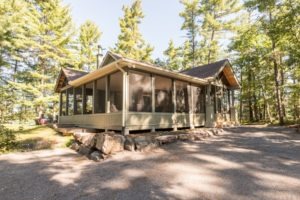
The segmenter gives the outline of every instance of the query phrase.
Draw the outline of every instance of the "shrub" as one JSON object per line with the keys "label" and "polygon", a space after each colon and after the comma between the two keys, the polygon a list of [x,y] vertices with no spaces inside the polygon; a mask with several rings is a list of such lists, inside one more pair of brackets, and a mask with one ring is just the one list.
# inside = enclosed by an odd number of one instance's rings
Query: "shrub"
{"label": "shrub", "polygon": [[6,151],[10,149],[15,145],[16,145],[16,137],[15,133],[11,130],[7,128],[2,125],[0,125],[0,152]]}

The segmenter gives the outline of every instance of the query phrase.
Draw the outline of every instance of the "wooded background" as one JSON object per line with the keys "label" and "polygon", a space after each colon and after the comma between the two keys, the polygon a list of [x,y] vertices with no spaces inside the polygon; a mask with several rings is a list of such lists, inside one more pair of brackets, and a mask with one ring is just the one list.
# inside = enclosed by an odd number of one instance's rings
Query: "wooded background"
{"label": "wooded background", "polygon": [[[108,48],[113,51],[138,60],[152,62],[160,66],[175,70],[180,70],[213,62],[225,58],[229,58],[241,83],[242,88],[237,98],[242,122],[269,122],[283,124],[289,122],[296,122],[300,117],[300,0],[182,0],[183,10],[179,14],[183,21],[181,28],[186,39],[183,44],[176,46],[170,37],[169,47],[164,52],[164,57],[156,58],[152,57],[153,46],[144,40],[138,28],[144,16],[140,0],[136,0],[131,4],[123,7],[123,17],[119,19],[120,33],[117,42]],[[51,119],[58,113],[58,96],[53,90],[57,75],[61,67],[69,67],[81,70],[90,71],[96,69],[97,46],[101,43],[101,29],[91,21],[87,21],[77,28],[72,20],[70,8],[64,5],[61,0],[0,0],[0,69],[1,73],[0,86],[0,123],[16,120],[21,121],[32,120],[43,113]]]}

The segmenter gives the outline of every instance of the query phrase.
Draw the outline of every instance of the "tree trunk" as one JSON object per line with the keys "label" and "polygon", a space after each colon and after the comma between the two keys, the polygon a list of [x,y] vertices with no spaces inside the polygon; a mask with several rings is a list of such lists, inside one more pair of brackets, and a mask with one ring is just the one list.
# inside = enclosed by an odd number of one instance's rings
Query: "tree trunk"
{"label": "tree trunk", "polygon": [[241,67],[240,81],[241,85],[240,94],[240,120],[242,123],[243,113],[243,101],[242,97],[243,93],[243,81],[242,83],[243,79],[243,78],[242,74],[243,76],[242,69]]}
{"label": "tree trunk", "polygon": [[[275,52],[276,48],[276,44],[273,37],[271,35],[270,38],[272,43],[273,61],[274,74],[275,92],[277,104],[277,113],[279,121],[279,124],[282,125],[284,124],[284,116],[283,114],[281,93],[279,81],[279,69],[278,64],[276,58]],[[269,15],[270,23],[272,23],[272,14],[270,11]]]}
{"label": "tree trunk", "polygon": [[210,64],[211,60],[211,45],[214,39],[214,36],[215,32],[216,31],[212,30],[210,43],[208,55],[208,64]]}

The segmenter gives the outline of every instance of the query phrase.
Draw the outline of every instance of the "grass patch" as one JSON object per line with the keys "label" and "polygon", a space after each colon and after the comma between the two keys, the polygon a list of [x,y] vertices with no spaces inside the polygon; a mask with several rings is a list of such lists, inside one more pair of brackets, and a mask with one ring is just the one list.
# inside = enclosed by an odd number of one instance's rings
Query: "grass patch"
{"label": "grass patch", "polygon": [[71,136],[63,136],[57,132],[53,129],[47,126],[25,125],[6,125],[4,126],[13,131],[16,137],[15,143],[10,149],[5,151],[6,152],[21,152],[37,150],[46,149],[63,148],[70,144],[73,137]]}

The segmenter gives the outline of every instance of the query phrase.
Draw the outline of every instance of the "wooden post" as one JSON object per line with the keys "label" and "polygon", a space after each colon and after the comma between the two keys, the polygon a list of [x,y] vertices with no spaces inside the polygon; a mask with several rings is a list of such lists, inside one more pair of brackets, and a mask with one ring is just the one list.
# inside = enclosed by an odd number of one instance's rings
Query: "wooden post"
{"label": "wooden post", "polygon": [[62,96],[62,92],[60,92],[59,106],[59,116],[62,116],[62,103],[63,99]]}
{"label": "wooden post", "polygon": [[123,84],[122,105],[122,131],[123,135],[127,135],[129,134],[129,130],[126,126],[127,124],[127,120],[128,104],[128,72],[122,72],[123,76]]}
{"label": "wooden post", "polygon": [[92,114],[96,113],[95,112],[95,105],[96,101],[95,103],[96,99],[96,81],[97,80],[93,81],[93,89],[92,104]]}
{"label": "wooden post", "polygon": [[73,115],[77,114],[74,112],[77,111],[77,105],[76,100],[75,89],[73,86]]}
{"label": "wooden post", "polygon": [[234,104],[235,100],[234,91],[232,88],[231,92],[232,98],[232,107],[236,106]]}
{"label": "wooden post", "polygon": [[109,83],[109,76],[106,76],[105,81],[106,82],[105,87],[105,103],[106,101],[105,106],[105,111],[106,113],[110,113],[110,98]]}
{"label": "wooden post", "polygon": [[172,82],[173,90],[173,106],[174,110],[173,119],[173,130],[176,131],[177,131],[177,120],[176,109],[177,111],[176,106],[176,82],[173,78]]}
{"label": "wooden post", "polygon": [[69,114],[69,92],[67,88],[66,93],[66,116],[70,115]]}
{"label": "wooden post", "polygon": [[[155,115],[155,77],[152,73],[151,75],[151,89],[152,105],[152,123],[153,125]],[[155,127],[154,124],[151,129],[151,132],[155,132]]]}
{"label": "wooden post", "polygon": [[189,86],[188,88],[189,90],[188,95],[189,93],[188,97],[189,101],[189,115],[190,129],[194,129],[194,122],[193,118],[194,114],[194,92],[193,87],[190,83],[188,86]]}
{"label": "wooden post", "polygon": [[86,85],[83,85],[82,88],[82,114],[85,114],[86,112]]}
{"label": "wooden post", "polygon": [[232,107],[231,101],[231,97],[230,90],[229,89],[225,89],[227,90],[227,94],[228,102],[227,109],[231,109],[229,108]]}

